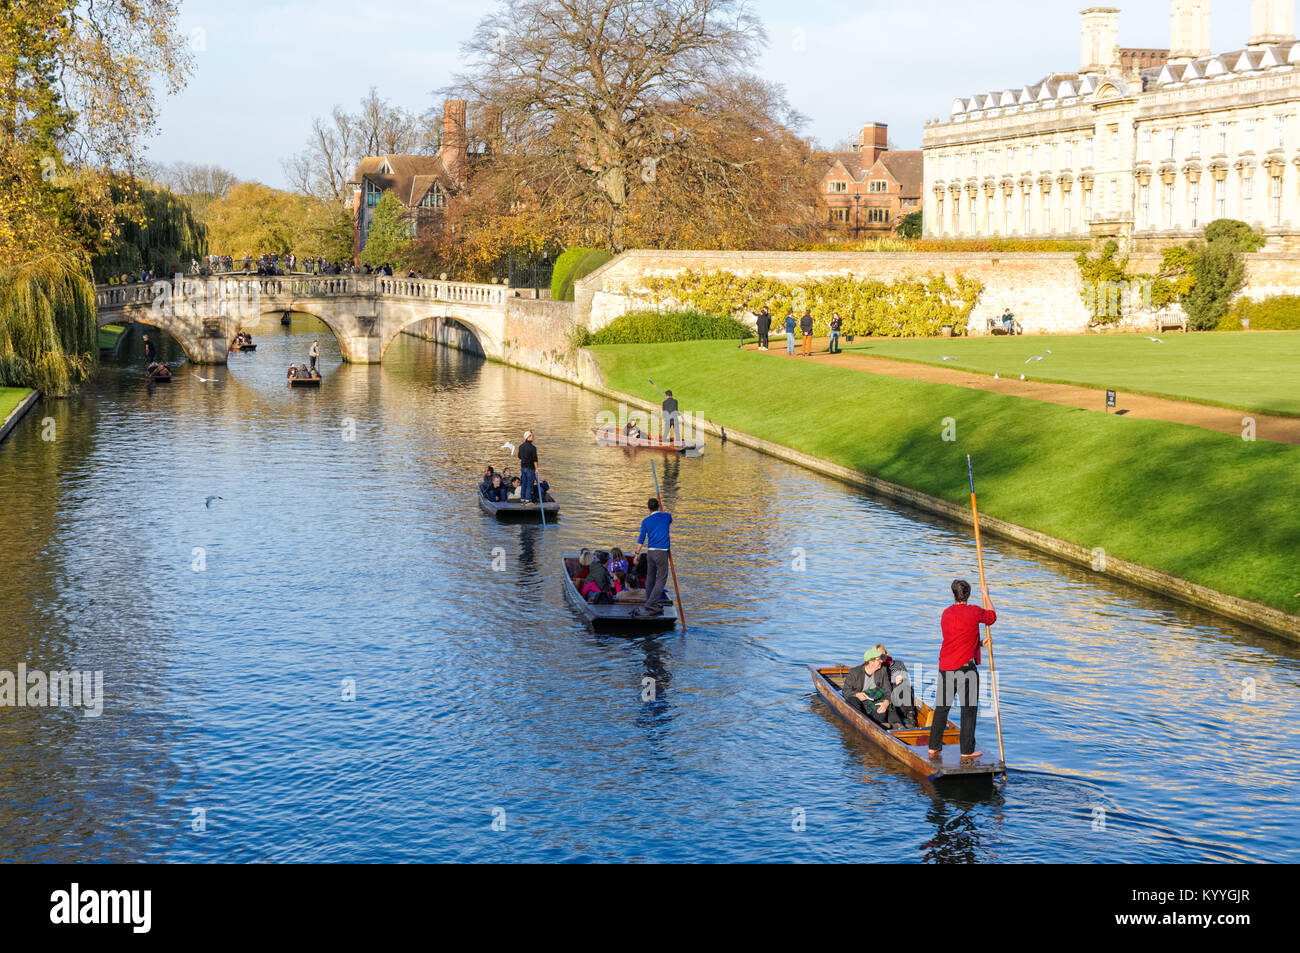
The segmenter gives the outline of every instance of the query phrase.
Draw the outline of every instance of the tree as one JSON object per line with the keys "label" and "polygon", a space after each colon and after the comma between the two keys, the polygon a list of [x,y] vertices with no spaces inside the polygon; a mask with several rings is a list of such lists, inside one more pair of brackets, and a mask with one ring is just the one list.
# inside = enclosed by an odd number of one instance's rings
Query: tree
{"label": "tree", "polygon": [[234,174],[219,166],[181,161],[154,167],[150,170],[151,178],[185,200],[201,220],[211,203],[224,197],[238,180]]}
{"label": "tree", "polygon": [[130,206],[142,209],[142,222],[121,213],[117,226],[117,238],[91,259],[91,266],[96,280],[102,282],[123,274],[138,276],[146,267],[163,276],[171,266],[179,266],[183,272],[191,261],[207,255],[207,231],[187,202],[166,188],[139,183],[115,182],[112,187],[119,202],[125,203],[129,192]]}
{"label": "tree", "polygon": [[387,264],[396,269],[405,269],[409,266],[414,249],[411,234],[411,226],[404,207],[391,192],[385,192],[375,208],[366,242],[360,257],[361,262],[377,267]]}
{"label": "tree", "polygon": [[1181,295],[1180,301],[1188,317],[1189,328],[1193,330],[1213,330],[1228,313],[1233,300],[1245,283],[1245,268],[1244,253],[1256,250],[1263,245],[1264,239],[1243,222],[1224,219],[1210,222],[1205,228],[1205,241],[1189,243],[1191,288]]}
{"label": "tree", "polygon": [[295,191],[321,199],[343,200],[350,197],[348,185],[360,160],[365,157],[389,154],[431,154],[439,150],[441,125],[430,110],[419,116],[379,97],[375,87],[371,87],[355,114],[335,105],[328,117],[315,117],[307,144],[303,150],[285,160],[281,165]]}
{"label": "tree", "polygon": [[212,251],[239,259],[273,253],[282,256],[292,251],[298,258],[323,258],[330,261],[349,260],[352,254],[352,219],[349,210],[340,203],[273,189],[258,183],[240,183],[230,189],[225,197],[213,203],[209,210],[208,222],[209,242]]}
{"label": "tree", "polygon": [[[509,0],[498,12],[483,19],[464,49],[470,68],[445,92],[502,110],[504,149],[518,157],[511,168],[526,175],[524,182],[501,183],[507,195],[527,193],[522,202],[498,201],[559,232],[548,237],[559,244],[591,243],[591,231],[599,231],[598,243],[617,253],[634,240],[670,241],[687,228],[681,244],[748,243],[771,235],[778,205],[795,220],[806,203],[801,192],[768,191],[754,183],[782,188],[800,177],[807,150],[788,130],[802,121],[785,104],[783,92],[746,72],[766,37],[740,0]],[[703,225],[692,228],[702,210]]]}
{"label": "tree", "polygon": [[907,239],[921,239],[923,231],[923,214],[922,210],[916,210],[901,217],[896,228],[896,232],[899,237]]}
{"label": "tree", "polygon": [[33,261],[0,266],[0,386],[32,387],[51,397],[69,395],[74,385],[86,379],[97,363],[98,349],[94,291],[83,258],[67,253],[50,252]]}

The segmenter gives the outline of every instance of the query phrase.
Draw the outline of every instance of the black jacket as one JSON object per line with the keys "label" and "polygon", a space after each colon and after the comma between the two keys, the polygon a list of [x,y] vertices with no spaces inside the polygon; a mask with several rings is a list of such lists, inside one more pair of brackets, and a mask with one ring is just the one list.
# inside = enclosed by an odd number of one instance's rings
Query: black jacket
{"label": "black jacket", "polygon": [[521,468],[535,469],[538,461],[538,454],[535,445],[532,441],[525,440],[518,448],[517,455],[520,462]]}
{"label": "black jacket", "polygon": [[880,690],[875,683],[872,677],[866,674],[866,667],[865,663],[851,669],[846,677],[842,687],[842,695],[851,704],[863,710],[865,704],[855,697],[860,692],[866,694],[873,704],[886,698],[886,693]]}
{"label": "black jacket", "polygon": [[772,320],[771,314],[766,312],[755,313],[756,319],[756,327],[759,334],[764,335],[770,331]]}
{"label": "black jacket", "polygon": [[814,323],[811,315],[804,315],[800,320],[800,326],[801,330],[804,335],[810,335],[813,333]]}

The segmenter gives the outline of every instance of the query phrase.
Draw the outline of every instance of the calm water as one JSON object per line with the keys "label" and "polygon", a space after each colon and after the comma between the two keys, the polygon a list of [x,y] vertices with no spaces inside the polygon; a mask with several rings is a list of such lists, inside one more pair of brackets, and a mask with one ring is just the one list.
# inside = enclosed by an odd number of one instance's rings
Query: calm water
{"label": "calm water", "polygon": [[[999,795],[973,803],[941,797],[857,738],[813,694],[805,663],[850,660],[879,640],[914,668],[937,660],[937,618],[954,575],[976,576],[968,534],[739,447],[716,444],[704,460],[658,460],[666,503],[677,515],[678,566],[690,628],[646,639],[593,634],[573,617],[557,579],[558,554],[588,542],[629,545],[651,489],[650,458],[594,447],[587,431],[606,401],[569,386],[400,338],[382,367],[341,366],[332,336],[313,321],[287,329],[265,323],[257,352],[199,372],[179,366],[172,386],[146,390],[138,366],[107,367],[80,399],[38,407],[0,450],[0,670],[102,670],[105,711],[94,719],[75,709],[0,708],[0,859],[13,861],[896,860],[1200,862],[1300,860],[1300,738],[1290,703],[1300,685],[1300,649],[992,539],[986,565],[1003,622],[996,627],[1009,783]],[[478,512],[468,486],[530,426],[538,431],[542,465],[563,505],[563,522],[550,528],[500,526]],[[326,383],[320,392],[287,390],[284,366],[305,356],[313,335],[321,337]],[[991,710],[983,712],[981,746],[995,745]],[[54,419],[56,440],[40,439],[44,416]],[[1242,702],[1242,679],[1254,679],[1255,701]],[[657,680],[657,698],[643,701],[645,678]]]}

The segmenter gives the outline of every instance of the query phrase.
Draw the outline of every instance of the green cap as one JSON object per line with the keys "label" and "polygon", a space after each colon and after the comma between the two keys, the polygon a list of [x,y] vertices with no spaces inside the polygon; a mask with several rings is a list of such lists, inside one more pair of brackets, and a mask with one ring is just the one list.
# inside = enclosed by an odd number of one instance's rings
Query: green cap
{"label": "green cap", "polygon": [[873,649],[864,653],[864,663],[874,659],[883,658],[885,653],[878,649]]}

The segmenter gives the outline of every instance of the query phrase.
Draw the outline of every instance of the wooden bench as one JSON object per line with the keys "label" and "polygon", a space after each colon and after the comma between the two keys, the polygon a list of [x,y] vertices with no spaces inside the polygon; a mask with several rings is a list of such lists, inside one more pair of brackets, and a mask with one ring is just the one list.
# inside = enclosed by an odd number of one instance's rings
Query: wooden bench
{"label": "wooden bench", "polygon": [[1188,330],[1187,325],[1187,319],[1185,315],[1177,315],[1171,312],[1158,312],[1155,317],[1156,333],[1161,333],[1167,330],[1177,329],[1185,332]]}
{"label": "wooden bench", "polygon": [[[997,318],[991,317],[987,319],[987,330],[990,335],[1007,335],[1008,331],[1002,320],[1000,314]],[[1013,317],[1011,333],[1015,335],[1024,335],[1023,328],[1018,320]]]}

